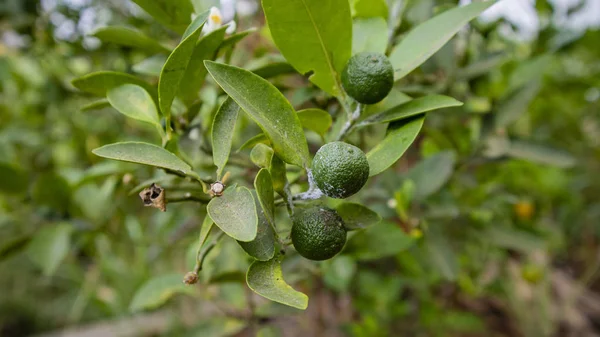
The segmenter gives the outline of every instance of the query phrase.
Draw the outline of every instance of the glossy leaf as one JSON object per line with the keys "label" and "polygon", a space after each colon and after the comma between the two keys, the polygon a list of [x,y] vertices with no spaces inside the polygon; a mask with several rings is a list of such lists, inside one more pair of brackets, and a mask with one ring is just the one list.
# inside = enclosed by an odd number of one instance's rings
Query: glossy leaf
{"label": "glossy leaf", "polygon": [[204,60],[213,60],[216,58],[218,49],[224,38],[227,25],[216,30],[201,38],[196,45],[188,63],[187,68],[180,83],[179,90],[182,98],[189,104],[193,102],[198,98],[200,89],[205,80],[207,74],[207,70],[204,65]]}
{"label": "glossy leaf", "polygon": [[249,69],[254,73],[259,76],[266,79],[274,77],[279,75],[295,73],[295,69],[286,61],[278,61],[274,62],[269,62],[263,65]]}
{"label": "glossy leaf", "polygon": [[132,70],[137,73],[145,75],[154,76],[158,77],[166,61],[167,56],[163,54],[157,54],[146,59],[132,66]]}
{"label": "glossy leaf", "polygon": [[389,256],[395,255],[411,247],[414,243],[414,238],[405,233],[398,225],[391,222],[384,221],[374,226],[368,228],[357,233],[349,239],[343,251],[343,255],[348,255],[359,260],[374,260]]}
{"label": "glossy leaf", "polygon": [[271,174],[273,185],[274,190],[284,198],[286,194],[286,188],[288,184],[286,173],[286,166],[284,162],[276,155],[274,155],[271,162],[270,172]]}
{"label": "glossy leaf", "polygon": [[109,26],[98,29],[92,34],[103,42],[116,44],[145,50],[149,52],[170,52],[170,50],[156,41],[156,40],[135,29],[119,26]]}
{"label": "glossy leaf", "polygon": [[367,157],[370,168],[370,176],[376,175],[387,169],[397,161],[414,141],[422,127],[425,116],[417,116],[407,120],[403,120],[392,123],[388,126],[387,134],[381,142],[367,153]]}
{"label": "glossy leaf", "polygon": [[110,107],[111,106],[108,100],[106,99],[99,99],[83,106],[79,109],[83,112],[91,111],[95,110],[99,110]]}
{"label": "glossy leaf", "polygon": [[407,174],[407,178],[413,181],[415,187],[412,194],[412,198],[419,200],[422,200],[440,190],[449,179],[454,171],[454,167],[456,160],[456,156],[454,152],[450,151],[444,151],[428,157],[412,168]]}
{"label": "glossy leaf", "polygon": [[[261,205],[260,201],[261,197],[256,194],[258,193],[254,193],[258,222],[256,238],[249,242],[238,242],[243,249],[251,256],[260,261],[267,261],[273,258],[275,254],[276,239],[273,227],[269,222],[267,215],[270,211],[266,210]],[[271,201],[273,198],[272,186],[271,188]],[[261,172],[265,171],[268,177],[268,171],[263,169]],[[255,186],[257,185],[255,180]],[[273,207],[271,204],[271,210]]]}
{"label": "glossy leaf", "polygon": [[145,282],[136,292],[130,304],[129,309],[130,311],[135,312],[157,308],[164,304],[175,295],[181,293],[192,293],[193,289],[185,285],[182,281],[182,275],[178,274],[169,274],[167,275],[157,276]]}
{"label": "glossy leaf", "polygon": [[158,87],[158,92],[160,111],[166,116],[170,116],[171,105],[179,89],[180,84],[188,69],[188,65],[195,49],[196,43],[203,27],[208,17],[208,12],[204,12],[197,17],[188,27],[180,43],[169,56],[161,71]]}
{"label": "glossy leaf", "polygon": [[260,143],[267,145],[270,145],[270,142],[268,138],[262,133],[259,134],[247,140],[236,152],[239,152],[248,149],[254,148],[254,146]]}
{"label": "glossy leaf", "polygon": [[384,54],[386,52],[388,41],[388,26],[386,20],[380,17],[373,17],[369,18],[358,18],[353,20],[352,41],[352,55],[362,52],[372,52]]}
{"label": "glossy leaf", "polygon": [[0,190],[4,193],[21,193],[26,191],[29,185],[29,176],[26,171],[8,163],[0,162]]}
{"label": "glossy leaf", "polygon": [[122,142],[103,146],[92,151],[95,154],[101,157],[117,160],[153,166],[180,172],[187,174],[191,172],[191,167],[186,163],[172,153],[158,146],[152,144],[140,142]]}
{"label": "glossy leaf", "polygon": [[228,160],[230,154],[235,127],[240,108],[231,98],[227,98],[220,107],[215,116],[212,127],[213,162],[217,167],[217,176],[219,180],[223,170]]}
{"label": "glossy leaf", "polygon": [[576,159],[570,154],[564,151],[557,149],[524,141],[513,140],[515,141],[511,141],[510,146],[507,152],[509,157],[521,159],[537,163],[555,166],[561,168],[570,168],[576,165],[577,163]]}
{"label": "glossy leaf", "polygon": [[326,111],[319,109],[315,108],[311,108],[298,111],[297,114],[302,125],[306,129],[311,130],[322,136],[324,136],[330,128],[332,124],[332,118],[330,114]]}
{"label": "glossy leaf", "polygon": [[237,240],[246,242],[254,240],[257,234],[257,227],[258,223],[257,216],[257,212],[254,199],[250,190],[244,187],[239,187],[235,188],[228,188],[221,197],[213,198],[209,203],[207,209],[209,215],[217,226],[228,235]]}
{"label": "glossy leaf", "polygon": [[309,80],[331,95],[341,95],[341,89],[339,83],[339,76],[351,55],[352,27],[350,8],[348,0],[331,0],[327,1],[313,0],[289,0],[284,2],[276,0],[262,0],[263,9],[273,40],[283,55],[295,69],[302,74],[313,72]]}
{"label": "glossy leaf", "polygon": [[112,107],[124,115],[131,118],[158,126],[162,130],[157,110],[153,100],[146,90],[139,86],[132,84],[126,84],[109,90],[107,94],[107,98]]}
{"label": "glossy leaf", "polygon": [[181,34],[186,28],[190,22],[192,14],[194,10],[190,0],[132,0],[155,19],[155,20]]}
{"label": "glossy leaf", "polygon": [[395,80],[401,79],[423,63],[453,37],[460,29],[486,9],[493,5],[494,1],[478,2],[448,10],[419,25],[408,33],[392,51],[389,57],[392,64],[395,70]]}
{"label": "glossy leaf", "polygon": [[198,242],[200,246],[204,245],[209,235],[214,224],[214,221],[210,218],[211,217],[207,214],[204,219],[200,229],[199,239]]}
{"label": "glossy leaf", "polygon": [[219,48],[221,50],[228,48],[226,47],[234,46],[240,41],[249,35],[257,31],[257,29],[255,28],[250,28],[250,29],[232,34],[223,40]]}
{"label": "glossy leaf", "polygon": [[275,225],[275,217],[274,194],[273,184],[272,180],[271,175],[268,169],[262,168],[258,173],[255,178],[254,185],[259,203],[264,211],[266,217],[270,224]]}
{"label": "glossy leaf", "polygon": [[71,235],[74,227],[67,223],[60,223],[62,224],[51,225],[44,227],[36,233],[27,248],[27,254],[30,259],[41,268],[44,274],[48,276],[53,274],[67,255],[71,247]]}
{"label": "glossy leaf", "polygon": [[264,168],[270,168],[272,158],[274,154],[273,150],[268,146],[259,142],[252,150],[250,154],[250,158],[253,163],[259,167]]}
{"label": "glossy leaf", "polygon": [[100,96],[105,96],[108,90],[115,88],[124,84],[133,84],[141,86],[145,89],[154,97],[156,96],[156,89],[143,80],[130,74],[110,71],[99,71],[77,78],[72,81],[73,86],[82,91]]}
{"label": "glossy leaf", "polygon": [[450,107],[461,106],[463,103],[451,97],[440,95],[431,95],[414,99],[390,109],[372,116],[359,123],[359,126],[363,126],[380,123],[385,123],[409,118],[425,112]]}
{"label": "glossy leaf", "polygon": [[381,216],[367,207],[361,204],[346,202],[344,202],[336,207],[336,210],[342,218],[344,222],[344,226],[346,230],[350,230],[363,229],[369,227],[378,223],[382,220]]}
{"label": "glossy leaf", "polygon": [[[352,17],[367,18],[377,17],[387,20],[388,16],[388,8],[385,0],[350,0],[352,13]],[[387,35],[387,32],[384,34]]]}
{"label": "glossy leaf", "polygon": [[245,112],[260,126],[264,133],[268,136],[275,151],[286,162],[299,166],[305,166],[309,158],[307,142],[300,123],[295,111],[283,95],[270,83],[257,75],[243,69],[210,61],[205,61],[205,65],[215,80],[232,99],[236,101]]}
{"label": "glossy leaf", "polygon": [[303,310],[307,308],[308,304],[308,297],[304,294],[295,290],[284,281],[280,262],[278,257],[265,262],[257,261],[252,264],[248,270],[246,279],[249,288],[258,294],[270,300]]}

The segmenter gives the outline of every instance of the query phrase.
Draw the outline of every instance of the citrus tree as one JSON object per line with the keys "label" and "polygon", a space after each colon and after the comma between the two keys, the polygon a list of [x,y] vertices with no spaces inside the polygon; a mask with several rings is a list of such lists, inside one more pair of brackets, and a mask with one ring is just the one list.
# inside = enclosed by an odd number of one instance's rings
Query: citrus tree
{"label": "citrus tree", "polygon": [[[313,0],[263,0],[255,14],[244,18],[220,11],[211,0],[135,0],[130,4],[91,1],[81,8],[62,10],[65,22],[93,7],[100,12],[109,7],[114,24],[61,41],[56,13],[40,13],[28,2],[11,1],[2,10],[22,7],[25,14],[0,16],[33,43],[0,55],[1,99],[0,174],[0,286],[8,290],[0,296],[0,332],[18,323],[39,330],[139,313],[145,323],[128,321],[141,336],[158,323],[166,336],[186,335],[186,326],[208,335],[231,335],[249,327],[269,337],[281,315],[297,314],[312,324],[287,324],[295,333],[338,332],[339,325],[351,336],[486,334],[490,330],[530,336],[546,335],[567,325],[570,317],[548,307],[574,309],[575,300],[559,296],[564,286],[585,288],[596,280],[596,248],[598,128],[597,32],[576,35],[547,26],[533,42],[508,40],[502,33],[504,26],[472,21],[496,2],[483,0],[460,6],[451,1]],[[165,324],[164,316],[175,306],[185,328]],[[542,0],[536,4],[539,16],[552,17],[552,6]],[[581,285],[570,278],[571,273],[582,278]]]}

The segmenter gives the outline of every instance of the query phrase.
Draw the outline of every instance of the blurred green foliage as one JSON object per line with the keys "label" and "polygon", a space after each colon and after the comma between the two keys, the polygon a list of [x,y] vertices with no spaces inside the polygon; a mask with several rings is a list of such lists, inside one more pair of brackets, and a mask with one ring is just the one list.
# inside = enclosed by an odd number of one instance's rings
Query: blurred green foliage
{"label": "blurred green foliage", "polygon": [[[137,335],[192,336],[298,335],[403,336],[587,336],[597,332],[598,310],[598,245],[600,210],[600,66],[600,31],[588,30],[578,36],[547,24],[534,41],[516,41],[501,35],[499,24],[475,23],[460,33],[423,65],[395,85],[393,100],[430,94],[446,94],[466,103],[428,116],[421,134],[397,164],[377,177],[349,201],[367,205],[384,219],[378,224],[349,236],[345,251],[333,260],[311,264],[291,251],[282,266],[287,281],[312,298],[306,313],[269,302],[249,293],[244,280],[251,259],[228,237],[207,256],[198,288],[183,287],[180,279],[194,265],[198,231],[207,211],[195,204],[171,203],[167,213],[143,207],[136,194],[153,182],[160,184],[174,198],[184,198],[198,189],[180,178],[142,166],[102,160],[90,151],[104,144],[128,140],[160,141],[153,125],[125,118],[106,104],[73,88],[71,80],[94,71],[107,70],[134,73],[154,85],[164,58],[152,55],[161,47],[141,48],[105,43],[100,46],[80,26],[88,10],[95,11],[105,22],[131,26],[171,48],[179,42],[177,34],[159,25],[134,4],[85,0],[81,6],[70,6],[60,1],[49,11],[36,1],[12,1],[0,4],[0,25],[23,37],[21,46],[0,42],[0,289],[0,336],[23,336],[98,322],[115,327],[114,320],[130,321]],[[261,29],[221,55],[240,67],[262,70],[298,109],[330,109],[335,104],[280,59],[267,31]],[[202,179],[215,171],[207,151],[212,120],[220,104],[218,89],[210,79],[201,89],[201,102],[188,111],[173,104],[174,123],[189,123],[174,152],[200,167]],[[366,1],[355,0],[351,10],[378,17],[389,10],[388,26],[395,42],[416,25],[456,2],[452,1],[391,1],[384,11],[374,8],[360,12]],[[231,181],[250,187],[258,169],[250,160],[250,147],[230,157]],[[383,129],[375,124],[364,133],[352,132],[349,141],[368,149],[381,141]],[[233,141],[235,150],[261,131],[249,119],[239,119]],[[238,27],[263,27],[262,14],[236,17]],[[551,18],[553,6],[540,0],[536,5],[541,20]],[[309,131],[307,136],[312,154],[324,142],[320,135]],[[74,23],[72,34],[64,38],[55,17]],[[131,312],[157,310],[139,315],[155,322],[157,326],[131,321]],[[288,175],[297,192],[307,187],[292,168]],[[374,113],[399,103],[384,101],[367,112]],[[213,5],[203,1],[191,1],[197,13]],[[277,224],[288,231],[290,223]],[[262,68],[261,63],[280,67]],[[83,105],[96,104],[83,112]]]}

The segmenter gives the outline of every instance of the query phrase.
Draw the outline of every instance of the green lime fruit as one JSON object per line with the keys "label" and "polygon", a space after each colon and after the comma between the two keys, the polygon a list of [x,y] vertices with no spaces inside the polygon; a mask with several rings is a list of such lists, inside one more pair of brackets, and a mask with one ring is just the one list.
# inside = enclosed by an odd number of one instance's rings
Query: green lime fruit
{"label": "green lime fruit", "polygon": [[292,224],[291,236],[292,242],[297,252],[302,256],[308,259],[317,261],[326,260],[331,258],[341,251],[346,241],[346,232],[343,221],[336,211],[322,206],[315,206],[296,213],[292,218]]}
{"label": "green lime fruit", "polygon": [[313,178],[318,188],[328,197],[341,199],[346,198],[358,192],[365,184],[369,176],[369,165],[366,156],[362,150],[354,146],[347,143],[337,141],[326,144],[319,149],[314,158],[312,164],[312,170]]}
{"label": "green lime fruit", "polygon": [[394,71],[392,65],[385,55],[377,53],[363,52],[351,57],[341,75],[342,85],[345,91],[353,98],[360,103],[367,104],[374,104],[384,99],[392,89],[394,81]]}

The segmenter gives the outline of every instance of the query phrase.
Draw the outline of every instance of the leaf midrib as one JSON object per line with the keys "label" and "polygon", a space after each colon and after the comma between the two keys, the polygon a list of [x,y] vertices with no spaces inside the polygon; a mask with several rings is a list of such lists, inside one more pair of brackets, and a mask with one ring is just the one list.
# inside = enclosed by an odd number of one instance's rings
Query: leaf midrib
{"label": "leaf midrib", "polygon": [[[227,81],[227,86],[239,96],[243,98],[245,102],[246,102],[256,111],[262,111],[256,107],[251,101],[244,99],[243,95],[233,86]],[[269,128],[271,129],[275,131],[275,132],[279,137],[282,141],[289,149],[296,150],[294,146],[290,146],[288,142],[288,138],[284,136],[278,128],[274,127],[273,128]],[[305,161],[305,160],[304,156],[301,156],[300,160],[304,165]],[[232,97],[233,98],[235,102],[239,104],[238,100]],[[252,119],[256,119],[252,116],[251,115]],[[292,112],[294,112],[292,107]],[[262,126],[262,123],[259,124]]]}
{"label": "leaf midrib", "polygon": [[319,30],[313,17],[311,12],[308,7],[305,0],[300,0],[304,6],[318,38],[320,43],[321,48],[324,54],[332,76],[336,92],[338,95],[340,91],[340,85],[337,78],[337,73],[328,53],[321,35]]}

